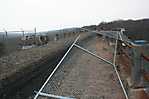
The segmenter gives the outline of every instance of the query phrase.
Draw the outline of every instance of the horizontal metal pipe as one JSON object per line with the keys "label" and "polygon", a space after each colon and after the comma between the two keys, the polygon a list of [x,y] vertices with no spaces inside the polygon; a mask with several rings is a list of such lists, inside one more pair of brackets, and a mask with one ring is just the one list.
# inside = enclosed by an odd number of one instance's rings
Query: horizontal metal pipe
{"label": "horizontal metal pipe", "polygon": [[73,45],[80,49],[96,57],[99,59],[100,59],[111,65],[113,65],[113,63],[97,55],[82,47],[76,44]]}
{"label": "horizontal metal pipe", "polygon": [[51,98],[64,99],[77,99],[75,98],[67,97],[61,96],[50,94],[45,93],[41,92],[38,94],[41,96],[43,96]]}

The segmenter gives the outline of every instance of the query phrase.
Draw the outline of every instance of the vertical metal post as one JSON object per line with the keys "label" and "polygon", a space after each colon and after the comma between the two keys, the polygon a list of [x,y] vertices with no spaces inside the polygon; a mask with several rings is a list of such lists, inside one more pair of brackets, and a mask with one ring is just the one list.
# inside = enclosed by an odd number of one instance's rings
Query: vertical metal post
{"label": "vertical metal post", "polygon": [[4,29],[3,29],[5,33],[5,39],[9,38],[8,37],[8,32]]}
{"label": "vertical metal post", "polygon": [[34,37],[34,44],[36,45],[37,44],[36,41],[36,26],[34,29],[35,36]]}
{"label": "vertical metal post", "polygon": [[116,65],[116,58],[117,50],[118,38],[118,32],[117,35],[115,45],[114,55],[113,64]]}
{"label": "vertical metal post", "polygon": [[23,39],[22,40],[23,42],[23,46],[25,46],[25,42],[24,35],[25,37],[24,30],[21,28]]}
{"label": "vertical metal post", "polygon": [[34,29],[35,37],[36,35],[36,26]]}
{"label": "vertical metal post", "polygon": [[115,71],[121,86],[124,93],[126,99],[129,99],[126,91],[123,83],[121,79],[117,69],[116,66],[116,61],[117,49],[117,45],[119,36],[119,32],[117,32],[117,36],[116,41],[114,54],[113,65]]}
{"label": "vertical metal post", "polygon": [[6,34],[7,39],[8,37],[8,32],[6,31],[5,30]]}

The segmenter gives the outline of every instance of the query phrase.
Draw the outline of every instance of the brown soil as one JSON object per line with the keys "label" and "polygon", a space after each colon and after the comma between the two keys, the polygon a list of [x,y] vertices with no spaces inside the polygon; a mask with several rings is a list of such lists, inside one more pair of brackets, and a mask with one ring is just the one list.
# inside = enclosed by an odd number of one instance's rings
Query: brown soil
{"label": "brown soil", "polygon": [[[63,63],[56,72],[46,86],[43,91],[44,92],[56,95],[64,96],[69,97],[74,97],[78,99],[125,99],[121,88],[116,75],[114,71],[112,66],[106,63],[101,60],[96,58],[81,50],[77,48],[73,48],[73,49],[69,54]],[[102,41],[101,37],[96,37],[94,36],[92,37],[91,37],[87,40],[83,42],[78,42],[78,44],[99,55],[103,57],[112,61],[112,48],[110,48],[105,41]],[[38,99],[47,99],[42,97]]]}

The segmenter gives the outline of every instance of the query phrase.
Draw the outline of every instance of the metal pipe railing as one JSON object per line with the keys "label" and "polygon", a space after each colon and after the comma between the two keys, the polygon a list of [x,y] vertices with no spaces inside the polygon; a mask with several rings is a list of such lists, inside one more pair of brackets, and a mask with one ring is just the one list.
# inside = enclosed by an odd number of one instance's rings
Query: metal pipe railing
{"label": "metal pipe railing", "polygon": [[121,79],[117,69],[116,66],[116,58],[117,50],[118,36],[119,34],[117,32],[117,37],[115,47],[114,54],[113,65],[111,66],[113,66],[119,81],[124,94],[126,99],[129,99],[126,91],[124,87],[124,85]]}
{"label": "metal pipe railing", "polygon": [[50,94],[45,93],[41,92],[38,94],[41,96],[52,98],[63,99],[77,99],[75,98],[67,97],[61,96]]}
{"label": "metal pipe railing", "polygon": [[40,89],[35,96],[34,99],[38,99],[37,98],[45,86],[51,78],[61,64],[65,58],[71,50],[76,42],[77,42],[80,37],[80,34],[75,40],[68,50],[62,58],[53,71],[47,79]]}
{"label": "metal pipe railing", "polygon": [[76,47],[92,55],[101,60],[102,60],[111,65],[113,65],[113,63],[109,61],[108,60],[101,57],[95,54],[84,48],[76,44],[74,44],[75,46]]}

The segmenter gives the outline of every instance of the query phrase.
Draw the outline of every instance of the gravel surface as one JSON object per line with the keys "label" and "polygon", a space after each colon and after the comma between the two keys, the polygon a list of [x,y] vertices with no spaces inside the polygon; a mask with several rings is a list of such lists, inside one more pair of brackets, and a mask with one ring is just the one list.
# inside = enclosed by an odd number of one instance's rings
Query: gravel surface
{"label": "gravel surface", "polygon": [[[112,66],[106,63],[79,49],[75,47],[74,47],[61,65],[48,83],[45,87],[42,92],[43,92],[56,95],[70,97],[74,97],[78,99],[125,99],[121,88],[116,75]],[[108,42],[107,42],[100,37],[95,35],[89,37],[81,43],[79,40],[78,44],[99,55],[111,61],[112,63],[113,57],[113,47],[108,45]],[[41,96],[37,99],[47,99],[49,98],[41,97]]]}
{"label": "gravel surface", "polygon": [[[45,46],[36,47],[29,49],[13,52],[10,54],[6,56],[1,57],[0,60],[0,98],[3,99],[13,99],[23,99],[29,99],[26,97],[32,97],[34,93],[33,91],[38,89],[45,80],[46,78],[51,72],[62,55],[73,42],[77,36],[77,35],[74,34],[66,38],[60,38],[59,40],[55,41],[51,41]],[[83,40],[87,38],[88,38],[89,35],[85,33],[81,33],[81,35],[82,35],[80,39]]]}

